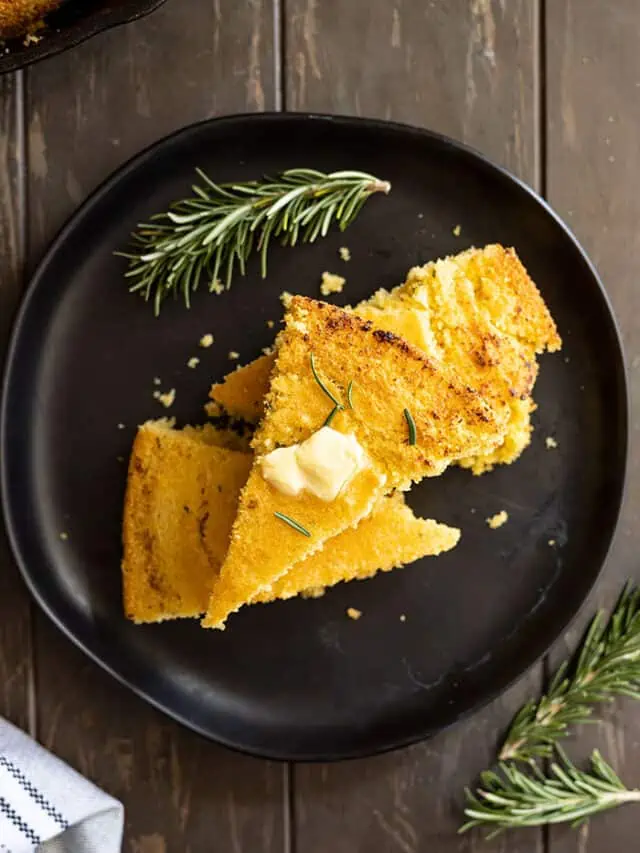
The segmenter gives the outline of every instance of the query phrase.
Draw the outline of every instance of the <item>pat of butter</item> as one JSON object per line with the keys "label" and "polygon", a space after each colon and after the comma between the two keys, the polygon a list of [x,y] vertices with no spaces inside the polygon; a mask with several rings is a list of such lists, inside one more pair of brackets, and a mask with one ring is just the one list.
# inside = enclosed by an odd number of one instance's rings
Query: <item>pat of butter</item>
{"label": "pat of butter", "polygon": [[340,492],[367,463],[366,454],[353,434],[343,434],[325,425],[305,441],[286,448],[279,448],[264,456],[261,461],[262,472],[265,479],[285,495],[294,496],[306,491],[327,502],[334,500]]}

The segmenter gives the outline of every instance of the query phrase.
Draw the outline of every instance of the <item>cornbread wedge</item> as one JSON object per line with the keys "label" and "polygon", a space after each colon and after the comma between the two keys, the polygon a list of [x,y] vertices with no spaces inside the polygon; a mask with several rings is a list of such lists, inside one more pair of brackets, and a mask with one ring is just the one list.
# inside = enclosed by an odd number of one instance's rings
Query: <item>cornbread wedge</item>
{"label": "cornbread wedge", "polygon": [[126,616],[136,622],[149,622],[172,618],[200,616],[210,592],[212,576],[222,564],[228,545],[229,532],[237,511],[238,494],[246,481],[252,462],[251,456],[206,443],[202,433],[194,432],[192,436],[171,429],[171,421],[145,423],[138,431],[130,458],[123,525],[124,556],[122,565],[124,607]]}
{"label": "cornbread wedge", "polygon": [[[123,578],[126,616],[137,623],[156,622],[179,617],[199,617],[206,609],[210,590],[226,550],[240,492],[251,465],[251,456],[216,446],[227,439],[211,428],[203,430],[191,427],[176,431],[168,420],[143,424],[133,447],[125,507]],[[388,571],[425,556],[439,554],[456,546],[461,532],[434,521],[415,518],[400,494],[380,499],[370,516],[326,545],[325,550],[295,566],[269,594],[261,594],[260,601],[293,597],[309,589],[316,591],[342,581],[372,577],[378,570]],[[203,496],[203,470],[207,481]]]}
{"label": "cornbread wedge", "polygon": [[[252,443],[258,456],[242,494],[228,553],[213,591],[203,626],[222,628],[228,615],[267,590],[295,564],[321,548],[325,541],[354,526],[370,512],[380,495],[396,487],[407,488],[411,482],[441,473],[451,461],[469,454],[491,450],[501,441],[505,427],[476,392],[462,384],[450,367],[429,358],[403,340],[340,308],[302,297],[293,297],[285,319],[285,329],[278,335],[276,360],[265,404],[266,413]],[[279,491],[263,477],[260,457],[277,447],[287,447],[307,438],[322,427],[333,407],[311,366],[311,355],[328,388],[341,399],[347,400],[347,383],[353,379],[353,407],[340,411],[331,428],[355,436],[370,461],[329,504],[309,492],[294,496]],[[407,416],[409,410],[416,439],[411,444]],[[282,516],[295,521],[300,527],[284,523]]]}
{"label": "cornbread wedge", "polygon": [[[530,395],[538,372],[536,353],[559,350],[561,343],[554,322],[540,294],[514,251],[492,244],[479,250],[471,249],[456,256],[411,269],[405,283],[390,292],[381,290],[354,308],[355,313],[392,332],[454,368],[462,380],[478,391],[494,410],[506,412],[510,422],[503,441],[495,450],[458,460],[457,464],[470,468],[478,475],[496,465],[514,462],[529,443],[531,433],[530,414],[536,407]],[[241,411],[248,420],[257,420],[261,413],[256,401],[267,392],[268,372],[274,357],[264,357],[239,370],[211,389],[211,396],[232,414]],[[256,395],[249,404],[244,395],[243,371],[257,380],[251,383],[251,393]]]}

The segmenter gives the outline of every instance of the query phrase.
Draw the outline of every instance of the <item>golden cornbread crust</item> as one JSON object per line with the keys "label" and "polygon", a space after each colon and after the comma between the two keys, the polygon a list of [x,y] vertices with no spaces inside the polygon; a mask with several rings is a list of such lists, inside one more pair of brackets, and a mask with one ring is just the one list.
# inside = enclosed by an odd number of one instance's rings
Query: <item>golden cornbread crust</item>
{"label": "golden cornbread crust", "polygon": [[60,0],[0,0],[0,38],[4,39],[17,37],[25,34],[33,25],[39,21],[49,12],[60,5]]}
{"label": "golden cornbread crust", "polygon": [[[257,455],[304,440],[323,425],[333,406],[313,376],[310,360],[313,353],[317,370],[333,393],[346,404],[346,385],[353,379],[353,408],[339,412],[331,427],[354,434],[373,464],[358,473],[330,505],[307,493],[292,497],[279,492],[263,478],[258,458],[243,491],[227,557],[215,584],[203,626],[222,628],[228,615],[267,590],[297,562],[308,557],[333,538],[368,515],[383,492],[439,473],[454,459],[497,446],[501,438],[501,424],[475,391],[464,386],[449,368],[427,357],[402,339],[336,306],[297,296],[292,298],[277,344],[277,354],[263,420],[252,442]],[[410,409],[416,424],[416,445],[410,445],[404,408]],[[293,519],[310,533],[307,537],[281,520],[276,512]]]}
{"label": "golden cornbread crust", "polygon": [[145,423],[138,431],[130,458],[124,511],[123,532],[124,555],[122,565],[125,616],[138,623],[159,621],[168,618],[200,616],[211,587],[211,579],[222,563],[227,549],[229,532],[236,514],[238,495],[248,476],[252,461],[251,456],[214,446],[172,430],[168,421]]}

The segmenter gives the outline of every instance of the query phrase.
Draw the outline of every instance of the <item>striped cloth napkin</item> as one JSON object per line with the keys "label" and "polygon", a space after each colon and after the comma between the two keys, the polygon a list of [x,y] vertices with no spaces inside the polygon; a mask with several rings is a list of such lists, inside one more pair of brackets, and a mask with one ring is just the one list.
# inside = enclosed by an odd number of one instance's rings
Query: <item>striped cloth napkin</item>
{"label": "striped cloth napkin", "polygon": [[100,790],[11,724],[0,719],[0,853],[120,853],[122,843],[124,812],[123,805]]}

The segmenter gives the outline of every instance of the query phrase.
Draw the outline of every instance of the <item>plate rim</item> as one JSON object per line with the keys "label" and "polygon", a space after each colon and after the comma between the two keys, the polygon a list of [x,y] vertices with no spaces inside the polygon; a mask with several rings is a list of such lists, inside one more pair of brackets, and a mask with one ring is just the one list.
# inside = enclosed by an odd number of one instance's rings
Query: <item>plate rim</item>
{"label": "plate rim", "polygon": [[239,113],[206,119],[183,126],[150,144],[129,158],[107,176],[72,213],[58,230],[39,260],[24,291],[12,323],[0,384],[0,461],[8,453],[9,387],[16,362],[18,346],[31,303],[52,260],[76,226],[122,180],[153,157],[156,151],[171,143],[209,126],[312,121],[369,127],[374,130],[389,129],[422,137],[477,160],[515,185],[542,208],[569,240],[596,286],[610,319],[618,371],[617,380],[621,423],[617,454],[619,461],[615,473],[617,497],[615,505],[610,508],[611,520],[603,539],[603,554],[598,567],[580,599],[559,618],[560,626],[516,675],[506,677],[475,704],[459,713],[445,725],[423,730],[373,748],[361,747],[352,750],[341,748],[333,752],[301,753],[279,749],[254,748],[213,733],[134,683],[105,660],[74,632],[45,600],[27,564],[18,541],[17,522],[11,508],[7,466],[0,464],[0,504],[11,552],[23,580],[38,606],[60,631],[91,660],[137,696],[176,722],[200,736],[239,753],[273,761],[309,763],[348,760],[388,753],[428,739],[451,728],[479,712],[521,679],[542,659],[578,616],[600,578],[610,555],[627,495],[629,456],[630,397],[624,346],[620,327],[609,296],[594,264],[574,233],[543,197],[521,179],[473,147],[435,131],[405,123],[381,119],[316,112]]}

